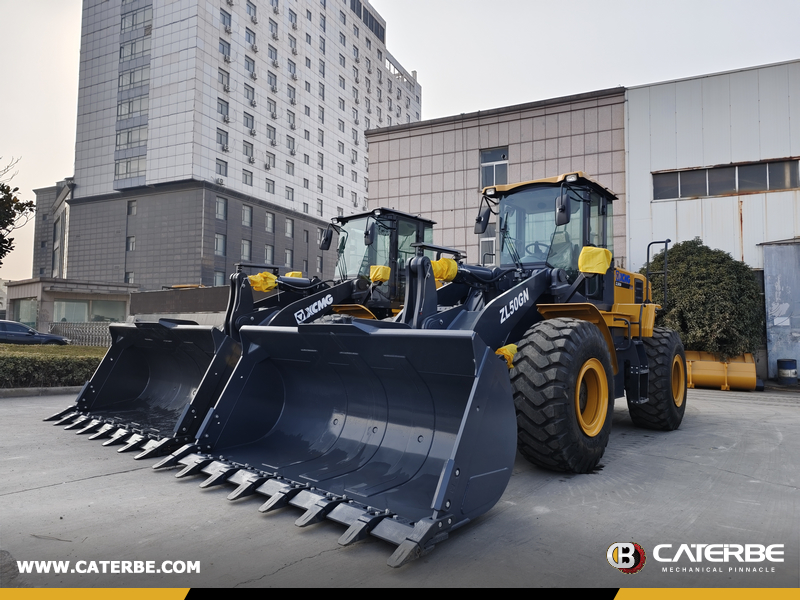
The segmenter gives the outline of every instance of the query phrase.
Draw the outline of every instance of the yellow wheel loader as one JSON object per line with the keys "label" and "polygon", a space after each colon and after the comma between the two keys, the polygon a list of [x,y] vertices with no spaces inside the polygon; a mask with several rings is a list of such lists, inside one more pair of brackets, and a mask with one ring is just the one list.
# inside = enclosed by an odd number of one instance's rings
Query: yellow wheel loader
{"label": "yellow wheel loader", "polygon": [[[321,249],[328,250],[335,230],[339,236],[336,280],[305,279],[297,272],[278,278],[278,267],[271,265],[237,265],[237,272],[231,276],[228,304],[223,329],[201,326],[191,321],[167,320],[110,325],[112,345],[93,376],[77,396],[76,403],[45,420],[119,448],[119,452],[138,451],[136,459],[163,456],[196,439],[197,433],[209,409],[215,405],[241,354],[240,329],[245,325],[276,326],[298,325],[339,314],[381,319],[399,313],[405,293],[405,263],[416,254],[413,244],[431,241],[433,221],[389,209],[376,209],[370,212],[335,218],[323,237]],[[248,278],[242,267],[267,267],[269,271]],[[254,302],[253,290],[277,293]]]}
{"label": "yellow wheel loader", "polygon": [[[343,322],[272,327],[244,326],[240,329],[242,355],[215,406],[209,410],[196,438],[153,467],[182,467],[176,476],[205,475],[202,487],[232,484],[231,501],[258,493],[268,498],[259,510],[266,512],[289,505],[305,510],[296,525],[307,526],[327,518],[347,526],[339,542],[345,545],[371,535],[398,545],[388,564],[396,567],[427,552],[456,529],[489,510],[501,498],[512,472],[517,447],[530,461],[553,469],[583,473],[596,469],[608,442],[615,398],[625,395],[635,424],[666,430],[678,428],[686,407],[686,371],[683,347],[675,333],[654,328],[655,311],[647,278],[611,266],[613,193],[579,172],[548,179],[486,189],[475,231],[483,234],[493,212],[498,218],[499,255],[495,267],[463,265],[460,251],[420,242],[405,266],[403,310],[394,319],[370,320],[348,317]],[[455,257],[431,261],[426,252]]]}

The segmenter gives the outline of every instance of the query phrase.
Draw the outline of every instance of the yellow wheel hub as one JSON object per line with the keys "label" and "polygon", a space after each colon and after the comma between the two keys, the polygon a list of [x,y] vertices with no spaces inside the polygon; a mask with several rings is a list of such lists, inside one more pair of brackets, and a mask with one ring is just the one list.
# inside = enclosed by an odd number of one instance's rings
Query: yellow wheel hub
{"label": "yellow wheel hub", "polygon": [[673,401],[677,407],[682,406],[686,392],[686,387],[685,366],[683,360],[677,353],[673,360],[671,374],[671,384]]}
{"label": "yellow wheel hub", "polygon": [[599,360],[592,358],[585,362],[578,376],[575,391],[575,406],[577,418],[582,431],[589,437],[594,437],[600,433],[605,422],[608,408],[608,384],[605,371],[602,364]]}

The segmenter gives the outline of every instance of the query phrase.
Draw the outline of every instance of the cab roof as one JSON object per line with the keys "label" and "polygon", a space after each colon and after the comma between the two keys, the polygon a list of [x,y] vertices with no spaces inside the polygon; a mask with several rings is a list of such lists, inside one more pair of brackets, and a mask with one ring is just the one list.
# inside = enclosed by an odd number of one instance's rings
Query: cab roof
{"label": "cab roof", "polygon": [[617,195],[612,191],[589,177],[583,171],[576,171],[562,174],[555,177],[545,178],[529,181],[503,185],[488,186],[481,191],[485,196],[488,189],[494,189],[499,193],[507,193],[525,187],[540,184],[560,184],[565,181],[568,176],[573,175],[577,176],[577,181],[574,183],[586,185],[600,194],[611,200],[618,199]]}
{"label": "cab roof", "polygon": [[352,220],[368,217],[373,217],[373,218],[390,214],[412,220],[422,222],[427,224],[434,225],[436,222],[418,215],[414,215],[393,209],[380,207],[366,212],[351,215],[334,217],[332,221],[339,223],[346,223]]}

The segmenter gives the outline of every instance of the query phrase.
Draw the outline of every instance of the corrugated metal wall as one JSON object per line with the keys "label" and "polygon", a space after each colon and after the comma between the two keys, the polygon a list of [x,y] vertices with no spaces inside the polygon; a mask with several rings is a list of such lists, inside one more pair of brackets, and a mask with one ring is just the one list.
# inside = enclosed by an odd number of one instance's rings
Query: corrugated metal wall
{"label": "corrugated metal wall", "polygon": [[628,229],[628,254],[632,269],[637,269],[644,263],[646,245],[652,240],[669,238],[676,242],[701,237],[706,245],[724,250],[755,268],[764,268],[763,250],[755,244],[800,236],[800,191],[789,191],[677,200],[653,200],[652,173],[800,156],[800,60],[794,62],[629,89],[627,93],[626,122]]}

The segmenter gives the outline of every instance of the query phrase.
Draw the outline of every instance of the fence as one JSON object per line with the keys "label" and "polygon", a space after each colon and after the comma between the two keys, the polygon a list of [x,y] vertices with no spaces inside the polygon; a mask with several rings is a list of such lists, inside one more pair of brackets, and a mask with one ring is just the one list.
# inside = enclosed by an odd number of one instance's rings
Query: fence
{"label": "fence", "polygon": [[46,324],[50,333],[70,339],[73,345],[93,346],[104,347],[110,347],[111,343],[111,337],[109,331],[109,323],[104,322],[71,323],[65,322],[58,322]]}

